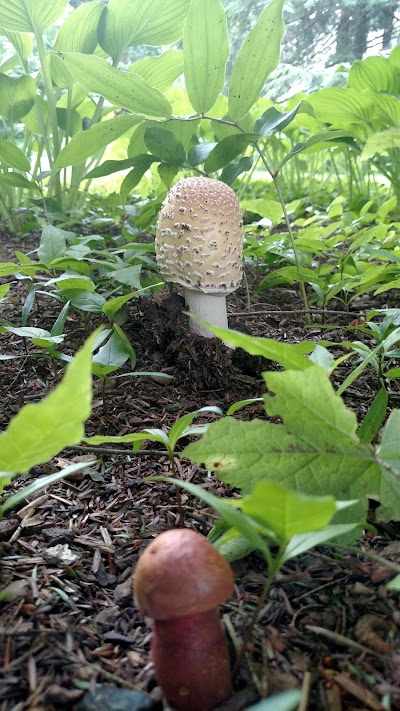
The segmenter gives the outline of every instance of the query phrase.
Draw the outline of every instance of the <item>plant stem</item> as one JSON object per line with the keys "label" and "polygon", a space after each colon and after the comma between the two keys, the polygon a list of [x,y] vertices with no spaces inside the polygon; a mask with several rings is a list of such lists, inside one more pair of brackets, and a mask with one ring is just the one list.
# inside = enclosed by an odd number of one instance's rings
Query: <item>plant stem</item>
{"label": "plant stem", "polygon": [[[49,58],[46,52],[42,36],[36,33],[35,34],[43,78],[45,86],[49,111],[49,116],[53,140],[53,152],[47,153],[51,167],[59,155],[60,149],[59,131],[57,121],[56,103],[51,80],[49,65]],[[51,193],[53,186],[55,196],[61,207],[61,190],[60,175],[57,171],[50,179],[49,184],[49,192]]]}

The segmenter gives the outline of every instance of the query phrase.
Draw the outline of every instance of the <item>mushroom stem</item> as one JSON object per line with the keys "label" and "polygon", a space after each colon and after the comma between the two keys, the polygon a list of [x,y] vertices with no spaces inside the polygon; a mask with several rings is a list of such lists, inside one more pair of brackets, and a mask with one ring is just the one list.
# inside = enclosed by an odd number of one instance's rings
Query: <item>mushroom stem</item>
{"label": "mushroom stem", "polygon": [[[226,302],[226,296],[222,294],[217,294],[203,293],[202,291],[193,289],[185,289],[185,301],[189,312],[200,319],[206,321],[215,326],[227,329],[228,325]],[[190,331],[206,338],[214,338],[216,335],[205,326],[194,318],[189,318]]]}
{"label": "mushroom stem", "polygon": [[212,610],[175,619],[153,622],[152,656],[158,681],[169,704],[177,711],[209,711],[230,696],[232,690],[228,649],[223,631],[216,610]]}

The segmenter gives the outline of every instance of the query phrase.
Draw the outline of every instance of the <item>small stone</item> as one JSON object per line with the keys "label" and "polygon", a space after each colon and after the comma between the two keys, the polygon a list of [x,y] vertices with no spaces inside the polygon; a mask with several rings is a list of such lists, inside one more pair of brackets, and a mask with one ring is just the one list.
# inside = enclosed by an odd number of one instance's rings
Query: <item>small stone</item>
{"label": "small stone", "polygon": [[112,685],[98,685],[95,691],[86,693],[84,697],[77,706],[77,711],[147,711],[152,708],[153,703],[145,693],[137,691],[122,689]]}
{"label": "small stone", "polygon": [[130,577],[128,579],[121,583],[116,586],[114,592],[114,602],[118,607],[123,608],[129,605],[131,605],[133,600],[132,585]]}

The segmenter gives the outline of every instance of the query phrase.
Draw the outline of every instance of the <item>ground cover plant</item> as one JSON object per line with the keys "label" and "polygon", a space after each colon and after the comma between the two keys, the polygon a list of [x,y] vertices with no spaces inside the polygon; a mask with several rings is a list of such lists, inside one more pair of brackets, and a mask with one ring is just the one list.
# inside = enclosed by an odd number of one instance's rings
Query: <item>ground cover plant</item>
{"label": "ground cover plant", "polygon": [[[284,0],[267,3],[245,38],[226,82],[231,28],[220,0],[146,2],[90,0],[60,20],[68,2],[0,0],[0,23],[16,53],[0,74],[4,135],[0,143],[2,238],[0,249],[0,321],[2,392],[0,451],[1,657],[5,672],[0,694],[3,711],[29,709],[162,708],[162,695],[150,660],[150,629],[135,605],[131,580],[140,553],[163,530],[186,528],[200,531],[232,566],[236,584],[234,596],[222,606],[223,622],[232,658],[233,690],[223,709],[394,709],[400,706],[398,670],[399,480],[399,370],[400,311],[398,307],[397,52],[356,62],[349,68],[346,85],[295,96],[279,107],[262,90],[279,61]],[[179,287],[165,286],[154,255],[155,220],[168,189],[180,176],[215,177],[236,189],[245,219],[243,287],[229,298],[229,330],[206,325],[216,338],[203,338],[190,332]],[[103,199],[88,192],[100,181],[123,171],[118,194]],[[159,55],[126,61],[145,44],[162,48]]]}

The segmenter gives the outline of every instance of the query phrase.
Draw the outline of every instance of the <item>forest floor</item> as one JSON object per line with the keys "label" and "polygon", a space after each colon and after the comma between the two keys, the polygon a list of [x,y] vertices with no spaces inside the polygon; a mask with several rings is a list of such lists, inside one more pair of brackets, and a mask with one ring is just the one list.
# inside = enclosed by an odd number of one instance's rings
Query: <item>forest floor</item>
{"label": "forest floor", "polygon": [[[0,711],[89,711],[127,711],[136,708],[162,709],[162,700],[150,659],[151,630],[134,605],[130,579],[139,554],[159,532],[178,526],[179,519],[174,488],[169,483],[145,482],[146,476],[170,474],[168,459],[155,443],[145,443],[138,454],[120,446],[95,449],[97,463],[41,492],[0,521],[0,588],[12,584],[13,594],[0,610]],[[254,630],[235,688],[235,695],[222,707],[226,711],[240,711],[263,697],[288,689],[304,689],[302,711],[342,711],[400,709],[400,616],[397,593],[388,593],[385,583],[392,574],[383,566],[362,556],[362,551],[372,551],[396,563],[400,562],[399,525],[379,525],[376,534],[366,533],[359,545],[360,554],[342,555],[330,547],[319,548],[287,563],[276,579]],[[270,362],[188,334],[179,296],[164,292],[141,302],[130,302],[130,320],[123,326],[137,353],[137,370],[167,371],[174,378],[165,385],[150,378],[109,379],[104,403],[96,381],[92,414],[86,424],[86,434],[120,435],[150,427],[169,428],[181,415],[206,405],[217,404],[225,410],[236,400],[263,396],[265,389],[261,373],[276,366]],[[297,290],[281,287],[256,297],[241,289],[229,297],[230,327],[253,335],[272,337],[292,344],[304,339],[350,339],[346,327],[373,305],[363,296],[350,314],[335,308],[324,316],[333,331],[321,329],[317,321],[307,329]],[[55,372],[49,360],[25,357],[0,362],[0,428],[4,428],[23,405],[41,400],[62,376],[62,366]],[[229,642],[235,647],[246,628],[266,578],[262,556],[254,554],[233,563],[236,584],[234,596],[221,609]],[[347,390],[344,399],[361,421],[377,389],[375,372],[368,370]],[[206,535],[216,520],[215,513],[198,500],[182,494],[185,525]],[[178,475],[222,496],[227,490],[217,479],[187,460],[176,458]],[[64,351],[74,353],[100,319],[90,316],[86,325],[78,314],[70,314]],[[93,457],[94,453],[75,446],[31,473],[32,477]],[[59,303],[42,297],[29,324],[50,329],[59,312]],[[1,315],[18,325],[28,285],[23,280],[14,288],[15,299],[5,305]],[[0,261],[12,260],[15,248],[26,252],[37,243],[7,238],[0,247]],[[1,352],[24,354],[24,342],[14,334],[3,334]],[[242,418],[266,417],[261,402],[235,413]],[[134,691],[144,692],[146,700],[134,706]],[[22,475],[13,481],[15,491],[27,482]],[[391,407],[397,407],[400,391],[394,389]],[[346,364],[333,378],[342,379],[346,374]],[[250,290],[255,275],[247,273]]]}

